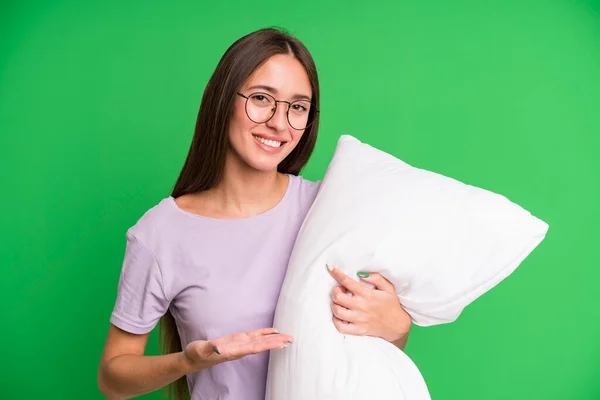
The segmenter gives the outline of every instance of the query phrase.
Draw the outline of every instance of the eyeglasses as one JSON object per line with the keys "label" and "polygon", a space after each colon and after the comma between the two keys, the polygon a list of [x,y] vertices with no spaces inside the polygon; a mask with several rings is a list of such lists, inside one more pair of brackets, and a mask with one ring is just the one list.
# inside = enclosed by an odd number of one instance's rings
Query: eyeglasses
{"label": "eyeglasses", "polygon": [[298,130],[303,130],[309,127],[314,121],[314,116],[319,112],[313,104],[307,100],[298,100],[291,102],[281,100],[277,100],[269,94],[261,92],[257,92],[246,96],[241,93],[236,93],[240,96],[246,99],[245,104],[245,110],[248,117],[251,121],[259,124],[268,122],[275,114],[279,102],[288,104],[288,108],[286,114],[288,122],[293,129]]}

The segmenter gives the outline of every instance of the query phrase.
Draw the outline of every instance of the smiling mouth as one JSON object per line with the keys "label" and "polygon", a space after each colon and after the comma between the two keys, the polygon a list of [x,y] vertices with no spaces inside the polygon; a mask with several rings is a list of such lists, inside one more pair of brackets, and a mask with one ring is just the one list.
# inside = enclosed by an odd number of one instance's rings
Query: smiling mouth
{"label": "smiling mouth", "polygon": [[284,142],[272,140],[268,140],[258,136],[254,135],[252,136],[259,142],[267,146],[275,148],[279,148]]}

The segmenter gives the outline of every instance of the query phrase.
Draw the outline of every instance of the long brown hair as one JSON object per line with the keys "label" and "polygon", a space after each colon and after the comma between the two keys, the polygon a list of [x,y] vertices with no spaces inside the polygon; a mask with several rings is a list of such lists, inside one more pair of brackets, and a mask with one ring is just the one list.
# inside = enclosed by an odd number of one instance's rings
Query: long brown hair
{"label": "long brown hair", "polygon": [[[316,143],[319,121],[319,85],[316,67],[312,57],[307,49],[300,41],[281,28],[266,28],[252,32],[234,42],[223,55],[207,85],[202,98],[191,144],[184,164],[172,192],[174,198],[187,194],[207,190],[218,184],[222,178],[228,146],[228,132],[235,96],[251,73],[270,57],[279,54],[291,54],[304,66],[311,84],[313,106],[308,117],[313,122],[305,131],[297,146],[278,166],[279,172],[297,175],[307,163]],[[167,311],[160,321],[160,340],[162,353],[166,354],[183,351],[176,324],[171,312]],[[185,376],[169,386],[169,397],[176,400],[190,399],[186,378]]]}

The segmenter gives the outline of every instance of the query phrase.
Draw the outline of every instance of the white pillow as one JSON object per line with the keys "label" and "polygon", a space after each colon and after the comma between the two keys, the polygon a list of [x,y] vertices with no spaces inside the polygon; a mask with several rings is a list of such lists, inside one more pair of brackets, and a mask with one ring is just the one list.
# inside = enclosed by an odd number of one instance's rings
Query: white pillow
{"label": "white pillow", "polygon": [[426,170],[413,167],[390,155],[346,135],[341,137],[314,203],[306,218],[297,238],[277,306],[274,325],[279,331],[291,334],[297,342],[283,350],[271,352],[267,385],[267,400],[413,400],[430,399],[427,387],[418,369],[404,353],[383,339],[339,334],[332,322],[330,291],[336,283],[326,269],[326,264],[337,266],[355,279],[358,270],[380,272],[394,284],[400,300],[415,324],[425,326],[453,322],[465,307],[509,275],[545,237],[548,225],[505,197]]}

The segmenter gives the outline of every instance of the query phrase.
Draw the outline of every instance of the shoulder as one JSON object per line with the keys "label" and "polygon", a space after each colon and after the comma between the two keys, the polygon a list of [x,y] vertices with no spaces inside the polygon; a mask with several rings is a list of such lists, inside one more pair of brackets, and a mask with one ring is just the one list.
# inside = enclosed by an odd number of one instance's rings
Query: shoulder
{"label": "shoulder", "polygon": [[156,204],[142,213],[136,222],[127,231],[127,236],[132,237],[148,246],[158,239],[158,237],[173,230],[174,219],[173,200],[170,196],[162,199]]}
{"label": "shoulder", "polygon": [[316,197],[321,186],[322,181],[312,181],[305,178],[299,175],[298,176],[290,175],[290,179],[292,180],[292,187],[295,187],[295,191],[301,203],[305,204],[309,206],[313,203]]}

